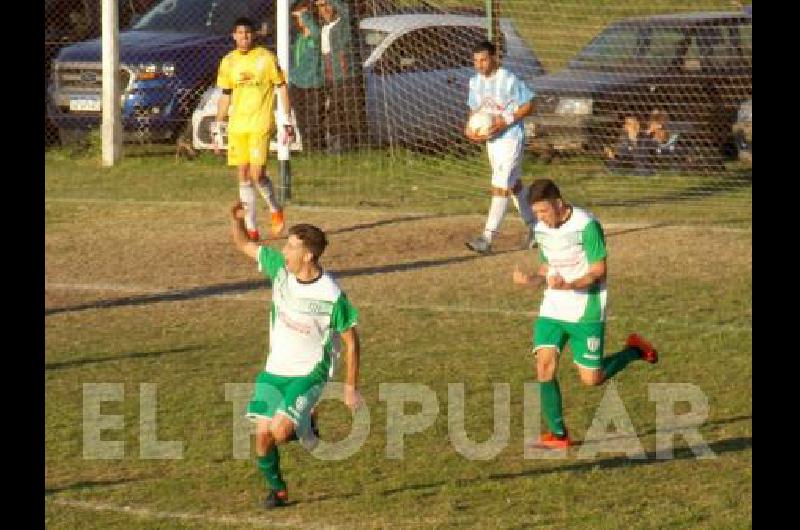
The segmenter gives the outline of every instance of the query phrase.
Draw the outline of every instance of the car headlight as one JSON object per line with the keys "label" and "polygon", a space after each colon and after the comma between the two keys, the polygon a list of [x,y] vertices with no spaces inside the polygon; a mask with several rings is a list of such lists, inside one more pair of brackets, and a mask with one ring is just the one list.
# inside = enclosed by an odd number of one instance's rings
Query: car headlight
{"label": "car headlight", "polygon": [[738,121],[748,122],[752,122],[752,100],[749,100],[743,103],[742,103],[739,109],[738,114]]}
{"label": "car headlight", "polygon": [[556,108],[555,113],[561,115],[587,115],[592,113],[592,98],[560,98]]}
{"label": "car headlight", "polygon": [[148,63],[146,64],[140,64],[135,71],[136,79],[139,80],[149,80],[170,77],[174,77],[175,73],[175,63]]}

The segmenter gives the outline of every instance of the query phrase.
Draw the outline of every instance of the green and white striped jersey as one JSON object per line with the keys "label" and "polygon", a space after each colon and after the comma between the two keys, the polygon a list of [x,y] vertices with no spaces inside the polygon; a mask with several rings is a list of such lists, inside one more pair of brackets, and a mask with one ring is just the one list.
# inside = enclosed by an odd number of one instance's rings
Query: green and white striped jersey
{"label": "green and white striped jersey", "polygon": [[[605,258],[607,254],[602,227],[596,219],[587,211],[573,206],[570,218],[558,228],[549,228],[539,221],[535,228],[535,238],[538,245],[540,261],[549,265],[548,275],[560,274],[567,282],[572,281],[588,273],[590,265]],[[563,290],[546,288],[538,316],[569,322],[604,322],[606,315],[606,283],[597,281],[589,289],[575,290]]]}
{"label": "green and white striped jersey", "polygon": [[317,371],[327,377],[331,368],[332,356],[338,354],[338,334],[357,324],[358,312],[350,303],[333,278],[326,271],[316,280],[310,283],[301,282],[285,268],[285,261],[281,252],[262,245],[258,255],[259,270],[272,281],[272,299],[270,325],[270,350],[265,369],[269,373],[285,376],[305,376]]}

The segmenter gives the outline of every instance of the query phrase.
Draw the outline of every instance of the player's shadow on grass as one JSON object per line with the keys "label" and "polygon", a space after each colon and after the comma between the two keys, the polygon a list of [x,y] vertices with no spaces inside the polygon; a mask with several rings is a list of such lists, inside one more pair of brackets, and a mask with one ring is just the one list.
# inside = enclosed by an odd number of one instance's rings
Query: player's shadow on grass
{"label": "player's shadow on grass", "polygon": [[81,481],[66,485],[53,488],[45,488],[45,496],[49,496],[55,494],[65,491],[83,490],[92,488],[109,486],[132,482],[139,480],[135,478],[123,478],[123,479],[88,481]]}
{"label": "player's shadow on grass", "polygon": [[[400,272],[465,262],[486,257],[475,254],[470,254],[470,255],[428,260],[420,260],[412,262],[386,265],[382,266],[356,268],[330,271],[336,278],[353,277],[365,275]],[[489,256],[496,256],[518,251],[517,250],[509,250],[495,251]]]}
{"label": "player's shadow on grass", "polygon": [[381,220],[367,223],[363,223],[336,229],[326,231],[326,234],[331,235],[339,234],[375,228],[387,225],[415,221],[446,217],[445,215],[427,214],[428,215],[406,216]]}
{"label": "player's shadow on grass", "polygon": [[[82,304],[46,309],[45,316],[91,309],[103,309],[117,307],[133,306],[164,302],[191,300],[222,295],[230,295],[243,293],[269,287],[269,282],[265,279],[257,279],[238,282],[225,283],[159,293],[128,296],[112,299],[99,300]],[[336,278],[353,277],[365,275],[407,271],[470,261],[484,257],[479,255],[470,255],[428,260],[421,260],[412,262],[380,266],[338,270],[328,270]],[[516,250],[493,251],[492,256],[502,255]]]}
{"label": "player's shadow on grass", "polygon": [[259,289],[269,285],[263,279],[259,279],[204,286],[152,294],[127,296],[113,299],[108,299],[70,306],[52,308],[45,310],[45,316],[49,316],[62,313],[92,309],[99,309],[115,307],[133,306],[161,302],[190,300],[225,294],[234,294]]}
{"label": "player's shadow on grass", "polygon": [[[99,300],[82,304],[46,309],[45,316],[84,310],[143,305],[152,303],[191,300],[214,296],[240,294],[268,287],[270,283],[265,279],[243,281],[211,285],[159,293],[127,296],[113,299]],[[404,272],[467,262],[486,257],[494,257],[515,252],[524,252],[522,249],[495,250],[488,256],[472,254],[435,259],[426,259],[403,263],[347,269],[333,269],[328,271],[336,278],[346,278],[367,275]],[[417,216],[383,221],[343,228],[338,232],[364,229],[405,220],[416,220],[426,218],[426,216]],[[607,237],[612,237],[633,232],[656,229],[670,224],[668,223],[653,224],[610,231]]]}
{"label": "player's shadow on grass", "polygon": [[752,187],[752,179],[738,175],[734,178],[729,179],[725,186],[721,186],[695,185],[678,191],[674,191],[659,195],[651,195],[637,198],[625,199],[608,199],[592,200],[587,202],[587,206],[623,207],[651,205],[661,203],[672,203],[689,200],[702,199],[743,188]]}
{"label": "player's shadow on grass", "polygon": [[138,358],[158,357],[166,354],[177,353],[199,350],[200,346],[187,346],[165,350],[146,352],[133,352],[115,356],[103,357],[81,358],[67,361],[47,363],[45,365],[45,370],[56,370],[91,364]]}
{"label": "player's shadow on grass", "polygon": [[[633,459],[623,456],[600,459],[581,461],[564,465],[548,467],[538,467],[519,472],[503,473],[494,473],[487,476],[468,479],[456,479],[458,485],[465,485],[479,483],[491,480],[501,480],[522,478],[566,472],[584,472],[667,463],[673,461],[695,459],[696,455],[691,448],[686,447],[673,448],[673,457],[669,459],[658,459],[655,451],[647,452],[644,459]],[[739,437],[719,440],[707,444],[715,455],[747,450],[752,448],[752,437]],[[385,490],[381,493],[386,496],[409,491],[446,486],[447,481],[437,481],[431,483],[413,485]],[[527,461],[534,465],[538,460],[532,459]]]}

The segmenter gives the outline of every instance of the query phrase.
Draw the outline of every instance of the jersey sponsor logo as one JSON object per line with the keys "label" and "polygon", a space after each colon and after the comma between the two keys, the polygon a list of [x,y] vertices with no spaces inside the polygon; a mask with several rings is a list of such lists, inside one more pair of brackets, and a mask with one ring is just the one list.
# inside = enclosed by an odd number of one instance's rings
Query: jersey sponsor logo
{"label": "jersey sponsor logo", "polygon": [[600,338],[598,337],[591,337],[587,338],[587,347],[591,353],[597,351],[600,345]]}
{"label": "jersey sponsor logo", "polygon": [[292,319],[287,315],[285,311],[278,310],[278,317],[282,323],[284,323],[288,328],[293,330],[304,335],[310,335],[312,331],[312,326],[304,324]]}

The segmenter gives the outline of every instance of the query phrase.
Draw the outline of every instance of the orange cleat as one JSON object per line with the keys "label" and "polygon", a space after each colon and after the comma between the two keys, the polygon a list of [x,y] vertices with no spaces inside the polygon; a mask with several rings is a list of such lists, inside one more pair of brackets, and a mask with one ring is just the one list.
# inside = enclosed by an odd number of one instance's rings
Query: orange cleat
{"label": "orange cleat", "polygon": [[273,236],[277,236],[282,233],[285,225],[283,209],[278,211],[271,213],[271,232]]}
{"label": "orange cleat", "polygon": [[544,432],[539,438],[538,442],[534,443],[533,447],[541,449],[565,449],[572,445],[572,442],[567,433],[566,430],[564,435],[560,437],[550,432]]}

